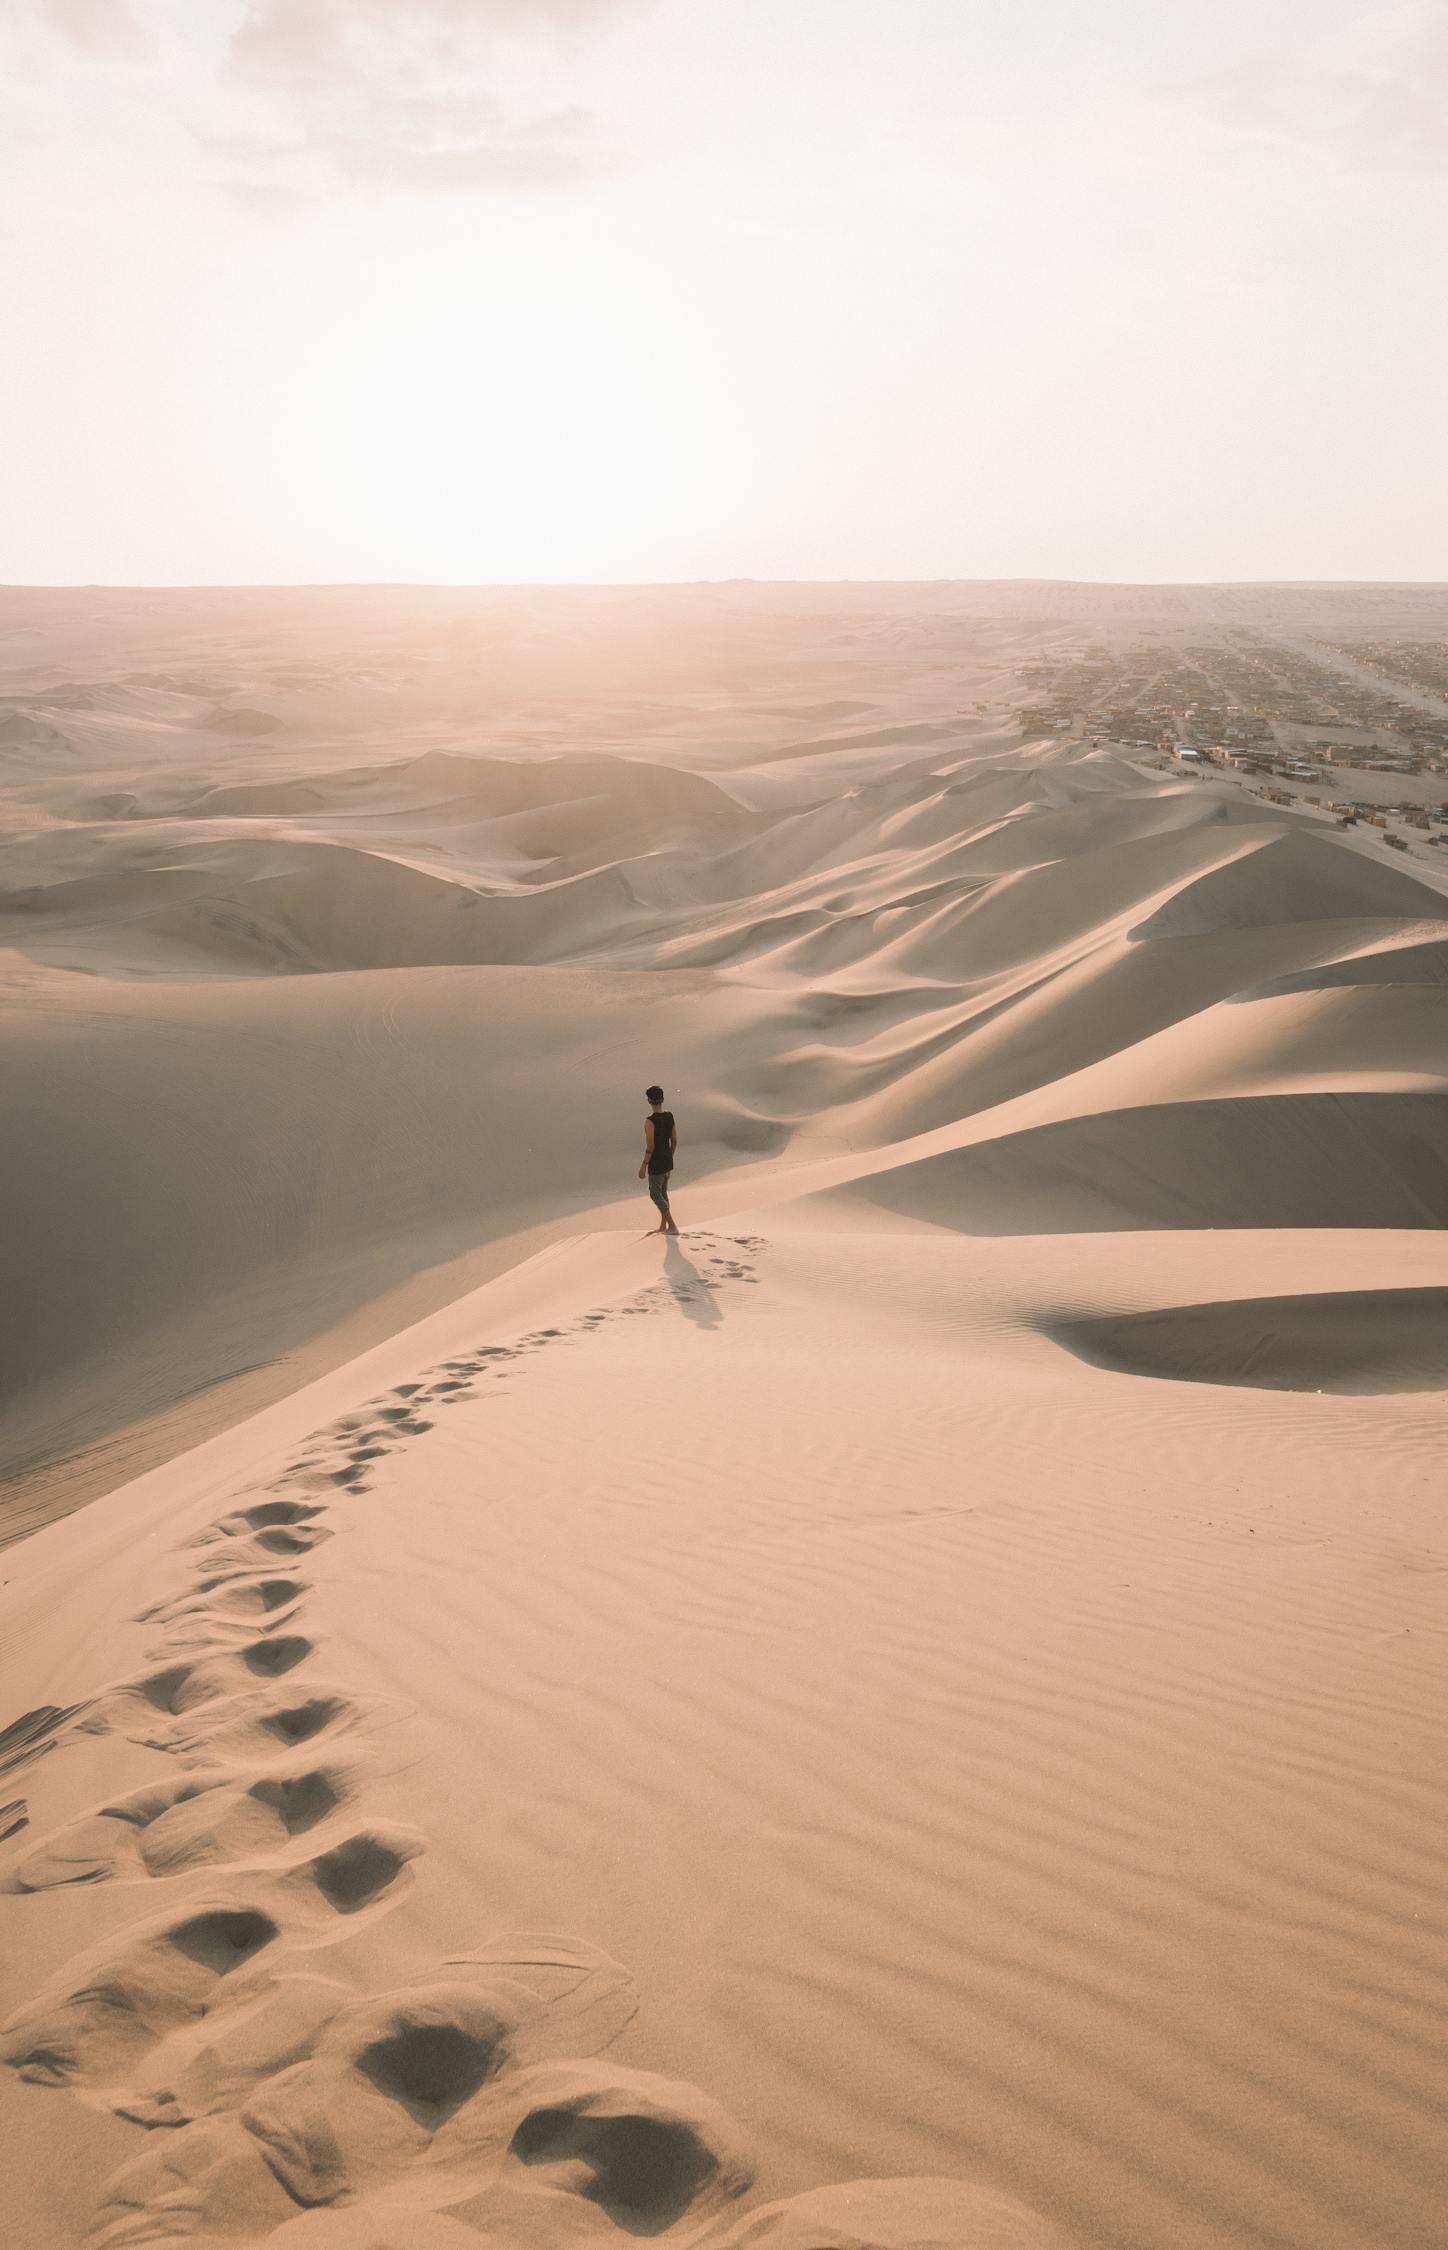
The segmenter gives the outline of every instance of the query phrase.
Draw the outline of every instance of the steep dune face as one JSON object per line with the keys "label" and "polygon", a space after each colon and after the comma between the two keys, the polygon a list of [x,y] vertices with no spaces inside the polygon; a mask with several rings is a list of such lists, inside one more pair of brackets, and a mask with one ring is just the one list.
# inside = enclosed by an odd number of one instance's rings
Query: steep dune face
{"label": "steep dune face", "polygon": [[1279,976],[1261,986],[1262,993],[1286,992],[1355,986],[1388,987],[1448,984],[1448,940],[1434,937],[1419,939],[1411,925],[1405,929],[1399,924],[1381,943],[1316,966]]}
{"label": "steep dune face", "polygon": [[864,1173],[845,1193],[891,1210],[977,1234],[1094,1233],[1122,1228],[1441,1227],[1448,1225],[1448,1096],[1410,1093],[1261,1095],[1186,1104],[1165,1101],[982,1138],[971,1145]]}
{"label": "steep dune face", "polygon": [[1406,921],[1442,915],[1442,896],[1426,883],[1390,863],[1371,858],[1329,834],[1298,830],[1265,841],[1261,851],[1237,857],[1172,896],[1136,933],[1141,936],[1199,937],[1228,928],[1270,928],[1292,921],[1392,918]]}

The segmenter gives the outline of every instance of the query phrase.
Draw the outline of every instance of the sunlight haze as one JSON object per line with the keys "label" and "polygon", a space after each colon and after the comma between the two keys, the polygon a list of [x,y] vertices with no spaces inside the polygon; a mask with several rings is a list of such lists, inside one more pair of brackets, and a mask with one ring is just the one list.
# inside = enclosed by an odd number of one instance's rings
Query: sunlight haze
{"label": "sunlight haze", "polygon": [[1448,27],[1441,5],[1365,8],[1350,0],[1228,0],[1212,9],[1022,0],[410,0],[7,0],[0,29],[0,251],[10,343],[0,375],[5,464],[0,579],[12,582],[534,581],[1037,576],[1143,580],[1441,578],[1447,478],[1441,441]]}

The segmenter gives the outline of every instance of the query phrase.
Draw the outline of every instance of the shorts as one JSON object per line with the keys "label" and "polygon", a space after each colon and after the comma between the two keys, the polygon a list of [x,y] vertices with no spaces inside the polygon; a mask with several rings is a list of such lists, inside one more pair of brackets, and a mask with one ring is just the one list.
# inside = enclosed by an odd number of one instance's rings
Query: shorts
{"label": "shorts", "polygon": [[661,1213],[667,1215],[669,1211],[669,1185],[671,1174],[667,1172],[656,1173],[651,1172],[647,1175],[649,1193],[652,1200]]}

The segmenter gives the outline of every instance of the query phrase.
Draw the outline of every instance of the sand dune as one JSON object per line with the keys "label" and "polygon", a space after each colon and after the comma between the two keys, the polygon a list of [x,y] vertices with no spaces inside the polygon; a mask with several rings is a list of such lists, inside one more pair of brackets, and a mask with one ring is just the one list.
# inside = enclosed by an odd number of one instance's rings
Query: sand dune
{"label": "sand dune", "polygon": [[1133,1374],[1270,1389],[1358,1395],[1448,1388],[1448,1291],[1426,1288],[1330,1293],[1166,1308],[1158,1312],[1063,1325],[1056,1332],[1060,1340],[1093,1364]]}
{"label": "sand dune", "polygon": [[1441,1227],[1448,1223],[1448,1099],[1441,1095],[1405,1093],[1265,1095],[1191,1103],[1162,1102],[1068,1119],[860,1174],[841,1194],[976,1233],[1091,1233],[1118,1228],[1326,1226]]}
{"label": "sand dune", "polygon": [[[698,1231],[666,1259],[624,1234],[558,1248],[244,1427],[28,1543],[39,1570],[9,1603],[31,1670],[67,1700],[32,1717],[10,1907],[43,1942],[4,2038],[7,2114],[37,2147],[99,2110],[129,2130],[94,2184],[97,2241],[271,2240],[315,2208],[340,2242],[444,2216],[468,2239],[595,2242],[623,2233],[875,2243],[1224,2242],[1240,2232],[1365,2244],[1359,2210],[1390,2211],[1403,2243],[1437,2223],[1436,2054],[1420,1991],[1444,1939],[1419,1908],[1436,1830],[1431,1556],[1437,1505],[1420,1472],[1442,1405],[1275,1392],[1100,1372],[1077,1356],[1082,1335],[1170,1332],[1150,1302],[1220,1307],[1241,1243],[1169,1234],[1095,1246],[1088,1266],[1061,1244],[797,1233],[787,1203],[757,1224]],[[1295,1372],[1334,1347],[1339,1239],[1273,1234],[1264,1247],[1296,1294],[1243,1314],[1253,1334],[1295,1319]],[[1437,1238],[1363,1234],[1353,1255],[1367,1293],[1441,1298],[1448,1274]],[[86,1591],[83,1652],[46,1592],[59,1575]],[[637,1394],[641,1356],[671,1405],[667,1429]],[[1171,1373],[1202,1365],[1203,1336],[1184,1334]],[[1375,1508],[1361,1510],[1360,1448],[1373,1456]],[[1366,1767],[1380,1817],[1361,1831]]]}
{"label": "sand dune", "polygon": [[1260,851],[1232,860],[1174,896],[1136,933],[1142,936],[1194,937],[1233,927],[1271,927],[1287,921],[1353,920],[1380,917],[1442,917],[1441,894],[1408,872],[1371,858],[1332,837],[1308,832],[1282,834],[1264,843]]}
{"label": "sand dune", "polygon": [[[605,987],[578,972],[450,971],[373,976],[244,978],[207,987],[151,980],[43,988],[45,1005],[15,1011],[0,1031],[11,1093],[0,1120],[0,1182],[11,1279],[0,1307],[6,1438],[12,1470],[94,1442],[166,1408],[183,1392],[286,1357],[366,1303],[479,1240],[527,1238],[530,1229],[616,1199],[618,1162],[599,1119],[616,1118],[615,1139],[636,1123],[637,1083],[663,1042],[681,1059],[752,1016],[748,994],[730,998],[701,1025],[697,982],[623,977]],[[696,1161],[718,1170],[761,1144],[760,1128],[719,1088],[695,1105]],[[105,1104],[89,1097],[98,1066],[105,1072]]]}
{"label": "sand dune", "polygon": [[[589,2250],[640,2237],[697,2250],[1422,2250],[1442,2233],[1441,1471],[1448,1418],[1448,867],[1250,792],[1018,720],[1039,658],[1163,636],[1200,651],[1222,590],[742,588],[3,596],[0,695],[0,1227],[5,1572],[0,1587],[0,2111],[9,2228],[50,2250]],[[639,1094],[657,1075],[680,1114],[679,1239],[644,1238]]]}
{"label": "sand dune", "polygon": [[[327,666],[266,663],[228,683],[211,634],[205,670],[174,660],[44,685],[34,707],[84,719],[83,767],[31,784],[35,826],[6,846],[0,924],[22,972],[0,1031],[19,1067],[47,1058],[7,1120],[6,1187],[24,1284],[6,1361],[9,1465],[27,1474],[237,1379],[253,1387],[327,1335],[343,1307],[376,1304],[486,1246],[598,1201],[593,1121],[663,1043],[690,1089],[704,1163],[842,1146],[890,1151],[873,1204],[982,1225],[982,1198],[1019,1212],[1046,1165],[1048,1206],[1063,1225],[1206,1224],[1342,1215],[1333,1168],[1369,1160],[1350,1209],[1391,1223],[1438,1223],[1433,1163],[1412,1153],[1421,1110],[1394,1108],[1442,1073],[1428,982],[1423,1013],[1317,1015],[1287,1034],[1221,1008],[1254,995],[1383,981],[1385,962],[1434,962],[1448,922],[1437,870],[1400,866],[1241,793],[1144,773],[1114,751],[1052,742],[1005,750],[997,711],[850,727],[858,697],[769,701],[741,719],[764,739],[722,761],[698,731],[705,706],[674,695],[657,713],[680,745],[671,762],[579,746],[497,754],[435,746],[389,759],[347,735],[307,754]],[[554,1188],[521,1198],[495,1166],[531,1084],[551,1121],[537,1152]],[[998,1110],[998,1153],[929,1161],[917,1184],[912,1139]],[[271,707],[292,719],[217,773],[214,715]],[[125,1043],[106,1114],[88,1134],[79,1089]],[[615,1012],[647,1028],[601,1080],[594,1063]],[[790,733],[804,703],[831,702],[829,734]],[[526,1000],[502,1008],[495,971],[527,968]],[[295,1147],[327,1147],[327,1194],[307,1163],[291,1178]],[[1198,1114],[1200,1096],[1274,1106]],[[332,712],[362,710],[355,671]],[[1176,1147],[1164,1104],[1191,1105]],[[79,1490],[110,1473],[105,1462],[78,1465]],[[702,1028],[682,1049],[672,1025],[689,1013]],[[372,972],[424,980],[372,993]],[[774,775],[772,800],[754,804],[753,774]],[[1351,1097],[1302,1109],[1304,1092]],[[543,1036],[514,1039],[534,1011]]]}

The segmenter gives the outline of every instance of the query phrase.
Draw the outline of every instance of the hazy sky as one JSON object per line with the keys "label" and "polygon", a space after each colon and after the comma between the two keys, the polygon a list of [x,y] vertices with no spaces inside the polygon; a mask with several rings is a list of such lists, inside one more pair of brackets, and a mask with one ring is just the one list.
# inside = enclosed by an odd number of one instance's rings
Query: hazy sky
{"label": "hazy sky", "polygon": [[570,580],[717,577],[1448,578],[1448,0],[1368,9],[1353,0],[349,0],[345,0],[0,0],[0,581]]}

